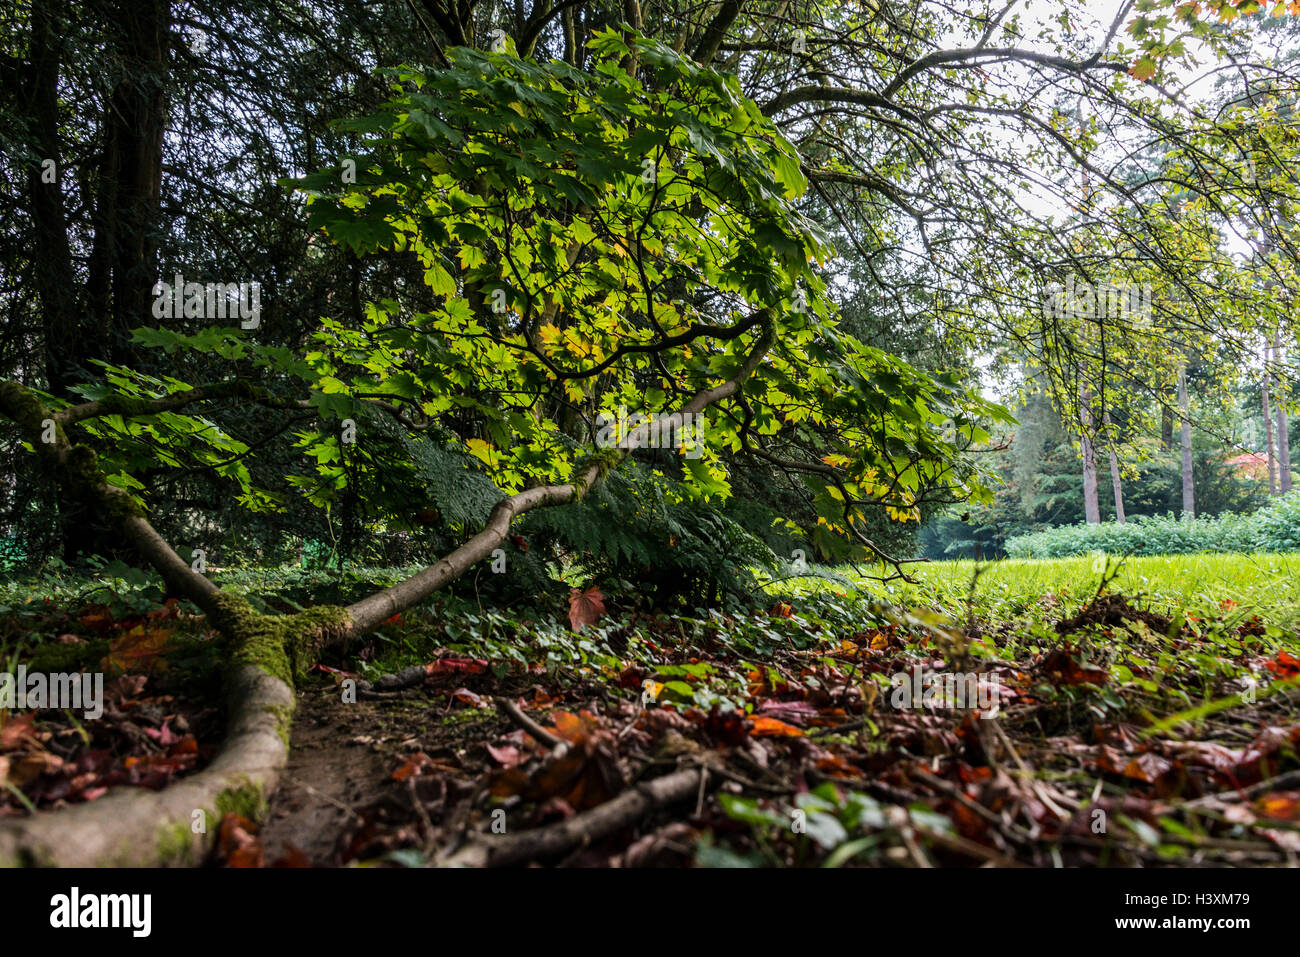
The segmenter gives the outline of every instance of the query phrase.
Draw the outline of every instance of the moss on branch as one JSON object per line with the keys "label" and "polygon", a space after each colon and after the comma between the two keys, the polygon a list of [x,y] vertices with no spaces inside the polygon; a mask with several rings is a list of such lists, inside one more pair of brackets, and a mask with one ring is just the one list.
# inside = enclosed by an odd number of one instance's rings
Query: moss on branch
{"label": "moss on branch", "polygon": [[214,607],[209,616],[213,624],[231,643],[232,663],[252,665],[293,687],[295,678],[301,677],[314,662],[321,648],[349,626],[350,617],[346,609],[336,606],[324,606],[308,609],[293,615],[280,616],[266,615],[256,611],[246,599],[228,592],[220,592],[212,598]]}

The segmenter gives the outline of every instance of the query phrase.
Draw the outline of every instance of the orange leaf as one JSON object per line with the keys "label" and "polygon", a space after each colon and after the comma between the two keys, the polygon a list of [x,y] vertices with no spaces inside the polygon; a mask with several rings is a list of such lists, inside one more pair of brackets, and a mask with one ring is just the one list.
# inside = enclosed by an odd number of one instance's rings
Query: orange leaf
{"label": "orange leaf", "polygon": [[752,726],[749,734],[756,736],[769,736],[792,737],[803,736],[804,732],[799,728],[775,718],[760,715],[751,718]]}
{"label": "orange leaf", "polygon": [[404,764],[392,774],[392,779],[396,781],[404,781],[419,774],[423,767],[431,762],[429,756],[423,752],[418,752],[406,760]]}
{"label": "orange leaf", "polygon": [[121,635],[110,644],[108,655],[103,659],[102,666],[105,671],[140,671],[148,673],[165,668],[166,663],[162,656],[172,650],[171,640],[172,630],[158,627],[147,628],[143,625],[138,625]]}

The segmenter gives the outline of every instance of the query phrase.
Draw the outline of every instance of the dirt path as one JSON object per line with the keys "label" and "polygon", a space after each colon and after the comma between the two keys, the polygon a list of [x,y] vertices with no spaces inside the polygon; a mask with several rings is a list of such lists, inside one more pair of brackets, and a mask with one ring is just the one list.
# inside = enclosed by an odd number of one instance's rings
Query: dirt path
{"label": "dirt path", "polygon": [[337,694],[318,688],[300,692],[292,731],[289,764],[269,808],[268,818],[261,835],[268,862],[284,857],[296,848],[314,865],[336,864],[336,844],[340,835],[356,817],[357,810],[372,800],[391,772],[388,762],[372,748],[365,731],[376,722],[375,706],[364,703],[346,706],[339,703]]}

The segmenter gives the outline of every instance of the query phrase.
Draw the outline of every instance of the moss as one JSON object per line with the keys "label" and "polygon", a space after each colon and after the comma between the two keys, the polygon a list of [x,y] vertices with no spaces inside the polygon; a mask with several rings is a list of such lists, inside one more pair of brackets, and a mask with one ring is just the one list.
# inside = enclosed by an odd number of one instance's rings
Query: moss
{"label": "moss", "polygon": [[271,705],[265,709],[275,716],[277,733],[287,749],[289,748],[294,708],[290,705]]}
{"label": "moss", "polygon": [[216,819],[219,823],[227,813],[232,813],[253,821],[260,820],[266,813],[267,803],[261,788],[250,782],[238,786],[226,788],[216,796]]}
{"label": "moss", "polygon": [[34,648],[24,662],[29,672],[66,673],[82,671],[88,668],[97,667],[108,652],[109,642],[105,640],[96,640],[81,644],[58,644],[51,642],[44,643]]}
{"label": "moss", "polygon": [[109,395],[100,400],[100,415],[118,414],[129,417],[151,415],[157,414],[156,399],[117,395]]}
{"label": "moss", "polygon": [[[581,501],[592,486],[604,480],[612,470],[620,464],[626,456],[626,452],[620,448],[598,449],[575,466],[572,482],[575,490],[574,497],[576,501]],[[593,465],[597,468],[597,475],[589,482],[585,477],[586,473]]]}
{"label": "moss", "polygon": [[212,599],[216,607],[212,615],[213,623],[232,643],[231,659],[234,663],[253,665],[293,687],[295,678],[301,677],[315,660],[316,655],[329,638],[346,627],[350,619],[346,610],[337,606],[323,606],[286,616],[265,615],[256,611],[245,598],[222,591]]}
{"label": "moss", "polygon": [[33,393],[18,383],[8,381],[0,383],[0,411],[19,425],[29,440],[33,442],[42,430],[44,420],[52,416],[49,412]]}
{"label": "moss", "polygon": [[178,821],[160,828],[156,840],[158,863],[162,865],[190,865],[195,863],[195,837],[188,822]]}

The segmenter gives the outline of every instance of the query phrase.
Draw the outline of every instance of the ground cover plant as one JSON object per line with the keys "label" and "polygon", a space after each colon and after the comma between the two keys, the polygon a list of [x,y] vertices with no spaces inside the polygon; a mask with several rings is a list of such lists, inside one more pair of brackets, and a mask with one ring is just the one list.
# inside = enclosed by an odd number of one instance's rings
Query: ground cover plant
{"label": "ground cover plant", "polygon": [[[756,611],[609,612],[591,588],[518,609],[481,609],[471,597],[449,597],[395,616],[352,654],[318,663],[299,685],[304,757],[290,757],[288,783],[256,820],[253,807],[228,809],[214,859],[231,866],[367,863],[420,867],[431,863],[746,866],[1212,865],[1290,863],[1300,841],[1300,723],[1293,687],[1300,673],[1294,557],[1236,555],[1135,560],[1117,568],[1066,561],[935,565],[891,594],[845,569],[772,585],[770,606]],[[5,756],[16,784],[0,804],[7,812],[95,800],[109,784],[156,788],[202,763],[218,732],[189,693],[175,697],[175,679],[218,642],[202,621],[119,581],[110,603],[86,601],[108,589],[81,580],[81,602],[43,582],[6,590],[6,654],[26,660],[102,655],[122,672],[108,692],[108,721],[81,724],[68,714],[8,725]],[[245,594],[283,593],[292,573],[236,575]],[[616,800],[635,781],[658,781],[664,790],[635,804]],[[960,699],[933,676],[971,674],[976,697]],[[16,600],[19,592],[43,586],[61,599]],[[509,822],[517,840],[491,840],[493,821]],[[1248,582],[1236,599],[1222,596],[1223,581]],[[343,754],[318,744],[343,730]]]}

